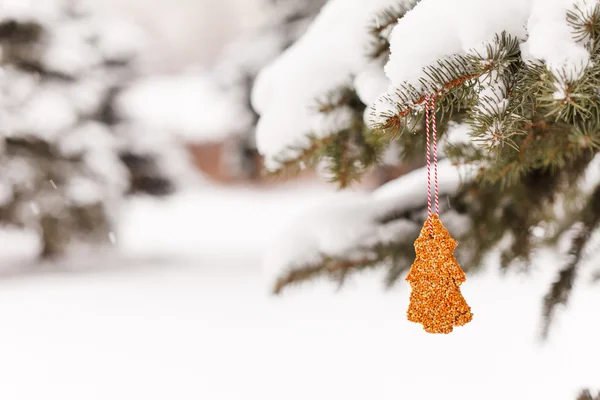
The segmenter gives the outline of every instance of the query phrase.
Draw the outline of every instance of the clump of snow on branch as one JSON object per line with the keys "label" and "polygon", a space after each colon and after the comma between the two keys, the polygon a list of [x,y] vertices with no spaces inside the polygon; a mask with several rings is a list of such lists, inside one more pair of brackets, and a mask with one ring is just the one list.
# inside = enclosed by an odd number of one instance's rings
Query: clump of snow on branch
{"label": "clump of snow on branch", "polygon": [[[274,62],[265,68],[258,77],[253,93],[253,105],[261,117],[257,127],[257,146],[260,152],[266,156],[266,167],[277,168],[274,158],[292,158],[296,155],[289,147],[303,147],[307,145],[307,134],[314,134],[324,137],[340,129],[347,120],[342,117],[321,118],[315,110],[315,102],[328,93],[346,85],[351,85],[354,77],[365,69],[369,69],[370,61],[367,56],[367,49],[369,42],[368,27],[374,12],[399,2],[392,0],[333,0],[326,4],[317,18],[303,37]],[[383,74],[361,76],[361,81],[377,82],[379,89],[386,85],[382,83]],[[373,98],[368,85],[358,92],[369,98]]]}
{"label": "clump of snow on branch", "polygon": [[371,104],[376,100],[378,96],[388,88],[390,82],[387,78],[381,65],[375,62],[368,65],[358,73],[354,81],[355,88],[359,97],[364,104]]}
{"label": "clump of snow on branch", "polygon": [[582,5],[596,3],[591,1],[555,0],[536,0],[533,4],[531,13],[527,25],[529,35],[522,47],[526,59],[540,60],[545,62],[549,70],[557,76],[564,74],[565,78],[572,81],[579,78],[589,63],[589,54],[584,45],[573,38],[572,28],[568,23],[566,17],[568,11],[573,9],[575,4]]}
{"label": "clump of snow on branch", "polygon": [[391,201],[377,202],[369,194],[353,192],[342,192],[333,196],[318,207],[304,215],[290,226],[271,247],[264,260],[263,267],[270,281],[274,282],[286,270],[321,264],[324,256],[348,259],[359,259],[370,253],[370,246],[380,242],[390,241],[399,236],[414,233],[418,228],[413,222],[405,221],[384,225],[377,222],[392,206]]}
{"label": "clump of snow on branch", "polygon": [[531,16],[528,22],[529,37],[522,47],[525,59],[544,61],[549,69],[557,79],[555,85],[557,90],[554,95],[554,99],[564,99],[567,95],[566,85],[581,78],[590,61],[590,56],[583,43],[578,42],[573,38],[572,29],[567,22],[565,16],[568,10],[573,8],[575,4],[585,7],[598,2],[592,1],[552,0],[536,0],[533,6]]}
{"label": "clump of snow on branch", "polygon": [[[489,0],[484,2],[476,0],[460,0],[452,2],[441,0],[423,0],[404,16],[395,27],[391,35],[391,53],[389,61],[385,67],[385,71],[392,83],[392,87],[375,102],[375,115],[371,123],[376,124],[380,122],[376,115],[386,115],[390,110],[389,98],[393,98],[395,89],[405,84],[409,84],[420,90],[420,79],[424,77],[423,69],[434,64],[439,59],[476,52],[480,54],[486,45],[492,42],[495,35],[504,32],[522,40],[521,48],[525,61],[534,62],[544,62],[551,73],[555,75],[557,82],[557,95],[561,97],[561,85],[579,78],[589,63],[589,54],[584,45],[576,40],[566,18],[568,10],[573,10],[575,6],[590,7],[593,1],[576,0]],[[420,32],[415,40],[409,40],[416,32]],[[502,101],[496,105],[502,108]]]}
{"label": "clump of snow on branch", "polygon": [[385,71],[393,86],[397,87],[406,82],[418,87],[420,78],[423,77],[423,68],[433,64],[439,59],[455,54],[464,54],[474,48],[480,48],[482,43],[491,41],[495,35],[503,31],[521,37],[526,33],[524,28],[530,7],[531,0],[491,0],[487,1],[471,0],[461,0],[450,2],[442,0],[423,0],[404,16],[394,28],[391,37],[390,46],[391,52],[389,61],[385,67]]}

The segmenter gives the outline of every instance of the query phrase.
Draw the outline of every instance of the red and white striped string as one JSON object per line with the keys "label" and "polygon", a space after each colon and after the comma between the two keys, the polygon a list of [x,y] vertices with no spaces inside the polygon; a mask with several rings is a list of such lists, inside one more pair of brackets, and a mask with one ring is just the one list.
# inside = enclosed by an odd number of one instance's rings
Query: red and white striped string
{"label": "red and white striped string", "polygon": [[[437,130],[435,110],[435,96],[427,96],[425,100],[426,145],[427,157],[427,171],[428,209],[428,217],[435,215],[439,215],[439,196],[438,173],[437,146]],[[432,168],[431,155],[433,151],[433,163],[434,185],[434,202],[432,201],[431,178],[431,172]],[[428,218],[431,233],[433,236],[433,224],[431,218]],[[432,135],[433,149],[431,149],[431,144],[430,137]],[[433,206],[433,202],[435,206],[435,210],[432,210]]]}

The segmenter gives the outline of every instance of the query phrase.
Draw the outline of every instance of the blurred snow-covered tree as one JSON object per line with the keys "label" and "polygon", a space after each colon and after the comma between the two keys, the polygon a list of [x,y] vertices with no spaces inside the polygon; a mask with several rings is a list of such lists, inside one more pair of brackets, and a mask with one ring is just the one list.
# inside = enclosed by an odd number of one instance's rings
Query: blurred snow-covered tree
{"label": "blurred snow-covered tree", "polygon": [[190,68],[182,73],[159,76],[148,76],[134,83],[120,98],[121,109],[132,120],[141,121],[171,132],[185,141],[198,168],[214,179],[224,182],[255,180],[259,178],[262,171],[262,160],[255,147],[255,130],[258,117],[251,103],[251,92],[259,71],[292,45],[302,35],[313,20],[326,0],[255,0],[262,4],[262,18],[248,31],[224,47],[220,56],[211,67]]}
{"label": "blurred snow-covered tree", "polygon": [[112,213],[123,195],[137,193],[164,195],[173,191],[173,183],[161,167],[161,159],[166,153],[159,149],[166,146],[150,142],[148,133],[140,131],[120,118],[113,101],[128,80],[136,73],[135,61],[142,42],[142,33],[126,22],[104,17],[82,2],[71,0],[24,1],[3,2],[0,18],[0,223],[37,231],[42,242],[41,257],[48,258],[64,254],[70,242],[101,243],[113,240],[111,230]]}

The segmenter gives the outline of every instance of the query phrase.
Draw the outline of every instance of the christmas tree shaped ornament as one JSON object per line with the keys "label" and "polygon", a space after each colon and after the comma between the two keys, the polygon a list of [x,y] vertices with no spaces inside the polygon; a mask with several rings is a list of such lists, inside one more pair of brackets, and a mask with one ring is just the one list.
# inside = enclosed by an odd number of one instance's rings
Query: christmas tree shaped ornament
{"label": "christmas tree shaped ornament", "polygon": [[[427,97],[426,102],[426,133],[428,184],[428,217],[415,244],[416,257],[406,278],[412,289],[407,316],[409,321],[422,324],[425,331],[431,333],[451,333],[454,327],[464,325],[472,320],[471,310],[462,295],[459,286],[467,279],[453,254],[458,243],[452,237],[439,219],[439,202],[437,168],[437,137],[435,115],[435,97]],[[435,213],[432,209],[431,172],[431,157],[430,126],[433,132],[433,162]]]}

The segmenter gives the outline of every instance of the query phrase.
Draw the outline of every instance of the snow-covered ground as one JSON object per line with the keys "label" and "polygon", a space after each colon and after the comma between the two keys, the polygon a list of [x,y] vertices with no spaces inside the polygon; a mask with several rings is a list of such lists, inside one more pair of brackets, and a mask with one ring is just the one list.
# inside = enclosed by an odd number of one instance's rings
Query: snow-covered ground
{"label": "snow-covered ground", "polygon": [[515,399],[574,400],[580,386],[600,389],[598,330],[599,288],[583,284],[578,287],[566,313],[561,313],[547,345],[536,343],[541,298],[557,265],[551,254],[538,257],[535,279],[517,275],[502,278],[494,271],[471,277],[461,288],[474,310],[474,322],[446,336],[430,336],[404,318],[409,294],[406,284],[384,293],[376,275],[356,277],[341,291],[326,283],[302,286],[276,298],[271,297],[260,267],[261,253],[277,235],[278,229],[328,193],[322,188],[263,191],[209,188],[201,191],[184,193],[167,202],[140,199],[127,210],[118,237],[123,253],[121,262],[64,273],[51,272],[9,276],[0,280],[0,400],[155,400],[288,400],[421,399],[500,400]]}

